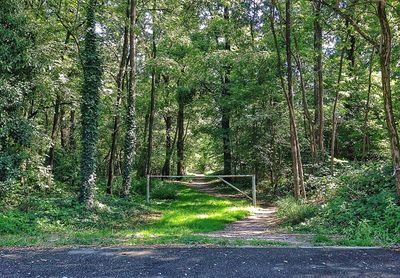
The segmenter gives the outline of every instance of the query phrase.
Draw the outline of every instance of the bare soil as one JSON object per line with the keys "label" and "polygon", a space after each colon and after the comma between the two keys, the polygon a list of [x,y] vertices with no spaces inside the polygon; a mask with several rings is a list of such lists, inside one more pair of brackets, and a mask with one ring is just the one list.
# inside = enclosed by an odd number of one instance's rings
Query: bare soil
{"label": "bare soil", "polygon": [[[289,233],[279,226],[279,220],[276,214],[277,208],[271,205],[266,204],[262,204],[253,209],[251,215],[239,221],[226,225],[224,230],[201,234],[202,235],[214,238],[219,238],[253,240],[265,240],[281,242],[285,242],[292,245],[303,246],[311,246],[312,234],[297,234]],[[201,178],[198,178],[189,183],[184,183],[189,187],[202,192],[222,198],[245,198],[238,194],[227,194],[219,192],[215,186],[212,186],[213,181],[208,181],[208,182]]]}

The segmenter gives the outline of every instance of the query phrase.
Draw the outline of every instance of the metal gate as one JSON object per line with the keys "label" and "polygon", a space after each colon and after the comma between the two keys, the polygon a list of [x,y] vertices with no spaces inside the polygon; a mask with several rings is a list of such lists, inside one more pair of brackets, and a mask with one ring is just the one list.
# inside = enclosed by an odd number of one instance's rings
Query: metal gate
{"label": "metal gate", "polygon": [[[151,179],[154,178],[209,178],[217,178],[226,184],[242,194],[247,198],[252,201],[253,206],[256,206],[256,180],[255,175],[189,175],[177,176],[155,175],[147,175],[146,197],[146,202],[150,204],[150,193]],[[225,179],[228,178],[233,178],[236,177],[244,177],[251,178],[252,182],[252,196],[250,196],[246,193],[232,184]]]}

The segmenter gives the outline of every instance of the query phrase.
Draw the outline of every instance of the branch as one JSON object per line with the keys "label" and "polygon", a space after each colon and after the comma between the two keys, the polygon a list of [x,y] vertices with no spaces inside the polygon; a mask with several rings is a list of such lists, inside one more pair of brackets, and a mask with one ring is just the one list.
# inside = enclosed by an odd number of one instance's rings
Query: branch
{"label": "branch", "polygon": [[321,0],[321,3],[334,11],[340,16],[348,21],[353,27],[365,40],[371,44],[376,48],[379,48],[379,43],[372,37],[363,30],[354,20],[354,19],[343,11],[337,6],[333,6],[326,2],[328,1],[325,0]]}

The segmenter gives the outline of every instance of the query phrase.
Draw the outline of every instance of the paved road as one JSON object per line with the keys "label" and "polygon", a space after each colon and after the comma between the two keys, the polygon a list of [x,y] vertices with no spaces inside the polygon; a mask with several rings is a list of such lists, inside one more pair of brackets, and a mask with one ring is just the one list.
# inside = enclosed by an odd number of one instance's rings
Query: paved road
{"label": "paved road", "polygon": [[0,249],[0,277],[133,277],[250,277],[396,277],[400,277],[400,252],[381,249],[322,249],[300,248],[257,248],[253,247],[243,248],[217,247],[123,247],[121,248],[83,248],[61,249]]}

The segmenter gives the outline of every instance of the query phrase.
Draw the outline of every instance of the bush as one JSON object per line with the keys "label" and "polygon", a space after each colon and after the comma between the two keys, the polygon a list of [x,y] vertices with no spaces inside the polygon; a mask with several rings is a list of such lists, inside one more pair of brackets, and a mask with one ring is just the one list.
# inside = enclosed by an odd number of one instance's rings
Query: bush
{"label": "bush", "polygon": [[178,193],[179,187],[178,185],[171,183],[159,181],[157,182],[152,182],[151,193],[151,197],[157,199],[167,199],[171,200],[172,199],[176,199]]}
{"label": "bush", "polygon": [[[151,190],[150,194],[152,199],[158,199],[162,200],[169,199],[176,199],[179,190],[179,186],[176,184],[170,182],[166,182],[158,179],[152,179],[151,182]],[[138,194],[144,196],[146,195],[146,186],[147,180],[146,178],[143,178],[139,179],[135,179],[132,183],[132,190]]]}
{"label": "bush", "polygon": [[284,224],[292,225],[296,225],[301,223],[307,219],[315,216],[318,210],[318,206],[313,204],[309,204],[301,200],[297,200],[292,197],[288,197],[277,201],[278,210],[277,214]]}
{"label": "bush", "polygon": [[391,171],[391,167],[380,164],[371,164],[352,170],[339,179],[341,184],[336,191],[335,195],[327,202],[320,214],[321,223],[325,229],[330,230],[336,233],[343,234],[349,239],[364,240],[374,243],[392,243],[399,242],[400,238],[400,207],[396,205],[397,199],[394,182]]}
{"label": "bush", "polygon": [[400,207],[396,204],[398,200],[395,190],[394,179],[392,175],[392,167],[381,162],[379,163],[355,164],[351,165],[337,177],[324,178],[326,185],[321,184],[322,178],[307,181],[309,182],[318,181],[318,186],[314,185],[317,200],[325,200],[323,205],[319,207],[289,198],[284,199],[278,202],[278,215],[285,223],[293,226],[294,228],[318,233],[321,240],[329,234],[334,234],[342,236],[342,240],[337,240],[336,243],[355,245],[380,245],[395,244],[400,242]]}

